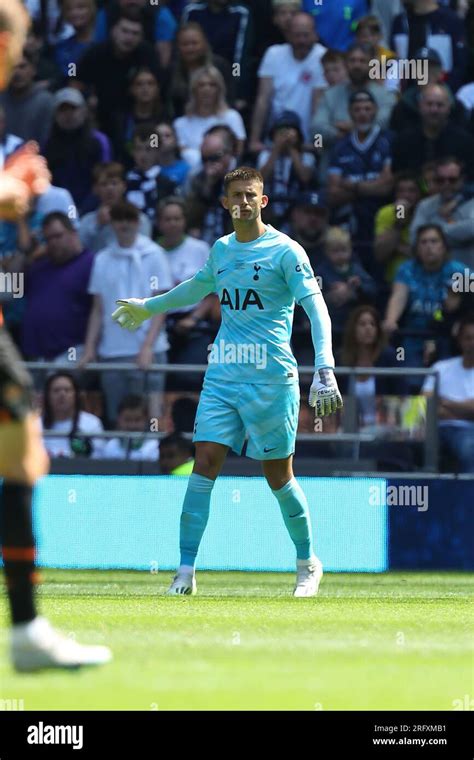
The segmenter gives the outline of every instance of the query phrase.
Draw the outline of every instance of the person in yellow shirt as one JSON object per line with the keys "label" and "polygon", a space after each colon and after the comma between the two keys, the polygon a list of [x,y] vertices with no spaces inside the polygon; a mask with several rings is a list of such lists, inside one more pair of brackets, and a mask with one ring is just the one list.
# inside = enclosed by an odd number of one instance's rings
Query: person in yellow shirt
{"label": "person in yellow shirt", "polygon": [[383,61],[383,56],[385,56],[386,61],[398,58],[397,53],[381,44],[382,38],[382,28],[379,19],[374,15],[366,15],[357,22],[356,33],[356,41],[361,44],[369,44],[375,48],[377,57],[379,61]]}
{"label": "person in yellow shirt", "polygon": [[402,172],[395,177],[394,192],[394,201],[380,208],[376,215],[374,226],[375,231],[374,248],[374,254],[376,261],[384,267],[384,278],[387,283],[392,282],[399,267],[411,254],[409,229],[415,208],[421,198],[421,192],[416,175],[409,172]]}
{"label": "person in yellow shirt", "polygon": [[159,459],[161,474],[166,475],[191,475],[194,463],[194,447],[190,440],[186,439],[182,435],[174,433],[168,436],[160,441],[160,457]]}

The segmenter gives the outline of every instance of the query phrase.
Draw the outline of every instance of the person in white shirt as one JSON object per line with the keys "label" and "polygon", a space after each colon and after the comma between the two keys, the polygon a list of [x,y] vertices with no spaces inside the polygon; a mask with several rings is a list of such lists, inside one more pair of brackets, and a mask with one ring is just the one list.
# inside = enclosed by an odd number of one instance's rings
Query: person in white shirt
{"label": "person in white shirt", "polygon": [[[121,459],[157,462],[159,457],[159,444],[158,439],[132,438],[128,439],[115,437],[107,441],[102,452],[102,459]],[[121,432],[133,432],[137,433],[150,432],[151,424],[147,400],[143,395],[135,394],[128,394],[119,402],[116,429]]]}
{"label": "person in white shirt", "polygon": [[224,124],[231,128],[237,139],[237,150],[238,156],[242,154],[246,138],[246,132],[242,117],[237,110],[228,107],[226,100],[226,90],[224,78],[217,68],[211,65],[206,65],[196,70],[192,75],[190,81],[190,98],[186,107],[186,115],[175,119],[173,123],[183,158],[193,167],[200,163],[200,150],[204,135],[209,128],[218,124]]}
{"label": "person in white shirt", "polygon": [[103,432],[103,426],[101,421],[97,416],[81,410],[80,389],[74,376],[68,372],[59,371],[49,376],[44,387],[43,402],[42,427],[43,431],[53,431],[58,433],[58,437],[44,436],[44,445],[51,457],[69,457],[79,456],[96,458],[101,456],[104,444],[103,439],[93,437],[95,433]]}
{"label": "person in white shirt", "polygon": [[[169,263],[174,286],[194,276],[205,264],[209,255],[210,247],[206,242],[186,234],[186,226],[185,201],[179,197],[170,197],[158,203],[157,218],[160,235],[157,241],[164,250]],[[205,364],[207,360],[207,347],[211,340],[209,332],[205,330],[206,321],[215,310],[218,300],[216,295],[210,294],[197,304],[181,307],[167,314],[167,325],[170,344],[169,360],[173,363]],[[203,375],[191,373],[184,378],[180,373],[175,381],[180,388],[200,387]]]}
{"label": "person in white shirt", "polygon": [[289,33],[290,44],[272,45],[266,50],[258,70],[259,83],[253,116],[249,148],[252,152],[260,152],[265,147],[262,141],[266,125],[270,124],[285,110],[295,111],[300,116],[305,140],[311,142],[310,124],[312,116],[323,91],[327,86],[320,60],[326,51],[325,47],[318,43],[313,19],[310,14],[299,12],[292,17]]}
{"label": "person in white shirt", "polygon": [[[438,412],[440,439],[443,446],[456,458],[461,472],[468,473],[474,473],[474,314],[470,313],[461,320],[458,333],[458,341],[463,355],[437,362],[432,367],[438,374],[438,389],[439,395]],[[432,395],[434,388],[434,377],[430,376],[425,380],[422,391],[425,396]]]}
{"label": "person in white shirt", "polygon": [[110,210],[111,223],[116,237],[116,241],[95,255],[88,291],[94,297],[88,325],[83,356],[79,364],[83,366],[99,357],[102,362],[135,362],[137,370],[121,372],[113,370],[103,371],[101,375],[109,423],[115,421],[119,402],[126,393],[143,393],[146,389],[153,394],[152,413],[158,417],[165,377],[159,372],[144,373],[152,363],[166,363],[169,344],[164,327],[165,315],[157,315],[148,326],[127,334],[107,316],[116,308],[116,300],[127,296],[130,291],[138,295],[142,293],[157,294],[169,290],[173,285],[169,265],[162,248],[138,232],[140,211],[132,204],[122,200]]}

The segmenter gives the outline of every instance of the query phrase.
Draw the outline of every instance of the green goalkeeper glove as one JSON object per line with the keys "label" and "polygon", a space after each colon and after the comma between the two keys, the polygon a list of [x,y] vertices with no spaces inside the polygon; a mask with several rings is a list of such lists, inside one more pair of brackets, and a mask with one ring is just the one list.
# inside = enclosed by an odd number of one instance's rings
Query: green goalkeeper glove
{"label": "green goalkeeper glove", "polygon": [[114,320],[122,327],[131,331],[137,330],[143,322],[154,315],[146,309],[144,305],[145,299],[131,298],[118,300],[115,302],[120,305],[111,315]]}
{"label": "green goalkeeper glove", "polygon": [[323,368],[315,372],[309,395],[309,405],[316,408],[315,413],[317,417],[322,417],[334,413],[337,409],[342,408],[343,404],[342,399],[333,370],[328,368]]}

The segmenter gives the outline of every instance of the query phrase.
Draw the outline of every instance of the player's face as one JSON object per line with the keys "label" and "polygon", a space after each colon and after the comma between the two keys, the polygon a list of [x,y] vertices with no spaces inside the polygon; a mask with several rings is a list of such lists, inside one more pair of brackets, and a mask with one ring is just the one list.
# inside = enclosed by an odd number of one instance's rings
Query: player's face
{"label": "player's face", "polygon": [[223,206],[230,212],[233,219],[242,223],[252,223],[260,217],[261,211],[268,203],[268,197],[263,194],[263,186],[257,181],[252,181],[238,180],[231,183],[228,188],[227,195],[223,197]]}
{"label": "player's face", "polygon": [[377,326],[373,315],[369,312],[365,312],[360,315],[355,328],[355,338],[357,343],[366,346],[374,344],[377,336]]}

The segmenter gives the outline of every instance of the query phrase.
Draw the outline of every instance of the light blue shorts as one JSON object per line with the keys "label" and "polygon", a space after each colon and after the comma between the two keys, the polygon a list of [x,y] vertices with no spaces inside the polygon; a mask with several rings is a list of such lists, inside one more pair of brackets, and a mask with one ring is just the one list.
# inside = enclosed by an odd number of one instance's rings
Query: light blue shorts
{"label": "light blue shorts", "polygon": [[294,453],[299,413],[300,392],[298,383],[284,384],[219,383],[205,380],[197,411],[194,429],[193,442],[209,441],[227,445],[240,456],[246,438],[248,438],[246,455],[257,460],[264,460],[285,458]]}

